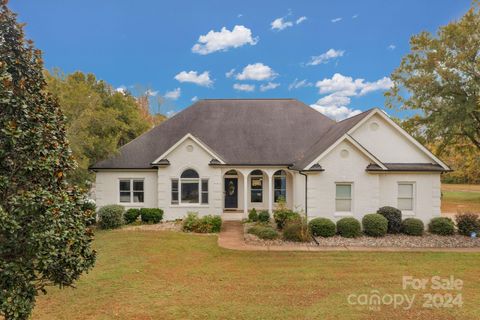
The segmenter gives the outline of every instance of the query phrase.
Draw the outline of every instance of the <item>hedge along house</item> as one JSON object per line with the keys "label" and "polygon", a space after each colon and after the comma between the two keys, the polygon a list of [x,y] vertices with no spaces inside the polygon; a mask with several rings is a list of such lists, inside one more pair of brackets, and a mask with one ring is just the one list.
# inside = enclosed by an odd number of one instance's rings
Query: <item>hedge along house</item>
{"label": "hedge along house", "polygon": [[288,208],[306,212],[308,218],[323,217],[334,219],[350,216],[360,219],[365,214],[375,212],[379,207],[388,205],[401,209],[404,217],[409,216],[420,218],[425,222],[440,214],[440,174],[450,169],[445,164],[410,136],[379,109],[372,109],[337,123],[296,99],[213,99],[199,101],[121,148],[118,154],[91,167],[96,173],[96,205],[120,204],[126,207],[158,207],[164,210],[166,220],[182,218],[189,212],[197,212],[201,215],[216,214],[228,219],[241,219],[246,217],[249,209],[254,208],[273,211],[281,198],[285,199]]}

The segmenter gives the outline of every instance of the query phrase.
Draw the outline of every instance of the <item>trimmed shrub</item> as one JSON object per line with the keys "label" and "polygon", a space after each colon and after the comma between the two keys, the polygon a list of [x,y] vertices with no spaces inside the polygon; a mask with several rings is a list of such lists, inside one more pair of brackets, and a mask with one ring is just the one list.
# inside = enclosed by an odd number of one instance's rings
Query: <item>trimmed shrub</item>
{"label": "trimmed shrub", "polygon": [[183,221],[183,231],[187,232],[204,233],[215,233],[220,231],[222,223],[220,216],[216,215],[207,215],[199,219],[198,213],[189,212],[187,216]]}
{"label": "trimmed shrub", "polygon": [[365,215],[362,219],[362,223],[365,234],[369,236],[376,237],[382,237],[386,235],[388,228],[388,220],[381,214],[374,213]]}
{"label": "trimmed shrub", "polygon": [[258,221],[261,222],[268,223],[270,220],[270,216],[268,211],[267,210],[263,210],[258,213]]}
{"label": "trimmed shrub", "polygon": [[422,220],[415,218],[408,218],[402,221],[402,232],[405,234],[412,236],[422,236],[424,232],[424,224]]}
{"label": "trimmed shrub", "polygon": [[261,239],[268,240],[272,240],[278,238],[279,235],[277,231],[270,226],[259,225],[255,225],[255,226],[250,227],[247,232],[255,235]]}
{"label": "trimmed shrub", "polygon": [[218,215],[207,215],[201,218],[200,217],[200,222],[199,229],[195,232],[206,233],[216,233],[220,232],[221,227],[222,223],[221,217]]}
{"label": "trimmed shrub", "polygon": [[393,234],[399,233],[401,232],[402,224],[402,214],[400,210],[396,208],[388,206],[385,206],[378,209],[377,212],[379,214],[386,218],[388,221],[388,228],[387,232]]}
{"label": "trimmed shrub", "polygon": [[146,223],[151,224],[159,223],[162,220],[163,216],[163,210],[158,208],[141,208],[140,210],[140,214],[142,222]]}
{"label": "trimmed shrub", "polygon": [[361,235],[361,227],[360,222],[356,219],[352,217],[346,217],[337,221],[337,233],[343,237],[349,238],[353,238],[357,237]]}
{"label": "trimmed shrub", "polygon": [[129,209],[125,212],[124,217],[125,223],[128,224],[132,223],[136,221],[140,215],[140,209],[132,208],[130,209]]}
{"label": "trimmed shrub", "polygon": [[331,237],[335,235],[336,231],[336,227],[335,223],[331,220],[327,218],[314,218],[316,219],[312,219],[309,223],[309,227],[310,231],[313,236],[327,237]]}
{"label": "trimmed shrub", "polygon": [[448,235],[453,235],[455,232],[455,227],[453,222],[450,218],[444,217],[436,217],[432,219],[431,220],[428,226],[428,228],[429,232],[434,234],[447,236]]}
{"label": "trimmed shrub", "polygon": [[198,217],[198,213],[192,212],[188,212],[187,215],[188,216],[184,218],[183,223],[183,228],[182,226],[183,231],[188,232],[197,232],[195,231],[199,228],[200,220]]}
{"label": "trimmed shrub", "polygon": [[283,229],[285,225],[288,221],[297,220],[301,217],[298,213],[291,210],[282,208],[283,209],[275,210],[273,215],[276,224],[279,229]]}
{"label": "trimmed shrub", "polygon": [[301,242],[309,242],[311,239],[306,219],[300,218],[295,220],[291,220],[286,223],[283,230],[283,239],[288,241]]}
{"label": "trimmed shrub", "polygon": [[255,208],[252,208],[249,212],[248,216],[248,220],[252,222],[254,222],[258,221],[258,214]]}
{"label": "trimmed shrub", "polygon": [[480,221],[479,216],[473,213],[461,213],[463,214],[458,214],[455,216],[455,220],[457,224],[458,232],[459,234],[467,236],[470,236],[472,232],[474,232],[478,234],[480,233]]}
{"label": "trimmed shrub", "polygon": [[114,229],[118,228],[124,224],[123,214],[125,210],[123,206],[119,205],[108,205],[99,209],[98,213],[99,219],[99,225],[101,229]]}

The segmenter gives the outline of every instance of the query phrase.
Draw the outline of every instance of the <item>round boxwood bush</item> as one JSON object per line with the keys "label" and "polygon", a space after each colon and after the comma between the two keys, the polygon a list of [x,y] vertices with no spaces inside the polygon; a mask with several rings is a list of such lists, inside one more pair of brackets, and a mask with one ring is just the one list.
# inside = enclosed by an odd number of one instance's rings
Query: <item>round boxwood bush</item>
{"label": "round boxwood bush", "polygon": [[261,239],[268,240],[272,240],[278,238],[278,232],[270,226],[257,225],[249,228],[247,232],[255,235]]}
{"label": "round boxwood bush", "polygon": [[335,223],[331,220],[327,218],[314,218],[316,219],[312,219],[309,223],[309,227],[310,231],[313,236],[327,237],[331,237],[335,235],[336,231],[336,227]]}
{"label": "round boxwood bush", "polygon": [[438,217],[431,219],[431,220],[428,226],[428,229],[430,233],[434,234],[447,236],[448,235],[453,235],[455,232],[455,227],[453,222],[450,218],[444,217]]}
{"label": "round boxwood bush", "polygon": [[124,220],[123,216],[125,210],[123,206],[119,205],[108,205],[99,209],[98,213],[99,221],[99,225],[101,229],[113,229],[118,228],[124,224]]}
{"label": "round boxwood bush", "polygon": [[356,219],[352,217],[346,217],[337,221],[337,233],[342,236],[348,238],[353,238],[357,237],[361,235],[361,227],[360,222]]}
{"label": "round boxwood bush", "polygon": [[387,232],[392,234],[399,233],[401,232],[402,222],[402,214],[400,210],[396,208],[388,206],[385,206],[378,209],[377,213],[385,217],[388,221],[388,228]]}
{"label": "round boxwood bush", "polygon": [[261,222],[268,223],[270,220],[270,216],[268,211],[267,210],[263,210],[258,213],[258,221]]}
{"label": "round boxwood bush", "polygon": [[457,222],[458,233],[462,235],[469,236],[474,232],[474,233],[479,234],[480,232],[480,220],[478,215],[473,213],[462,213],[464,214],[459,214],[455,216],[456,224]]}
{"label": "round boxwood bush", "polygon": [[137,221],[137,220],[140,215],[140,209],[135,208],[131,208],[126,211],[124,215],[124,219],[126,224],[129,224],[134,222]]}
{"label": "round boxwood bush", "polygon": [[376,237],[382,237],[386,235],[388,228],[388,220],[382,215],[375,213],[365,215],[362,219],[362,223],[365,234],[369,236]]}
{"label": "round boxwood bush", "polygon": [[408,218],[402,221],[402,232],[405,234],[413,236],[422,236],[424,231],[424,224],[422,220],[415,218]]}
{"label": "round boxwood bush", "polygon": [[258,214],[255,208],[252,208],[249,212],[248,216],[248,220],[252,222],[256,222],[258,219]]}
{"label": "round boxwood bush", "polygon": [[307,219],[299,219],[295,220],[288,221],[284,227],[283,232],[283,236],[284,240],[296,242],[309,242],[311,239],[310,234],[306,220]]}
{"label": "round boxwood bush", "polygon": [[152,224],[158,223],[162,220],[163,216],[163,210],[158,208],[141,208],[140,211],[141,218],[142,222],[150,224]]}

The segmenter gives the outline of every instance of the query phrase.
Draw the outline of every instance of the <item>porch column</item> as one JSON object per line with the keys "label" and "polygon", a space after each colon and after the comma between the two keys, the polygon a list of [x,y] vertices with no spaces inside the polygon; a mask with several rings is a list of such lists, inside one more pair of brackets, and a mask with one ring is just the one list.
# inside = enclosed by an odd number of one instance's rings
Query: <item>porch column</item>
{"label": "porch column", "polygon": [[273,188],[274,190],[273,181],[273,174],[270,174],[270,172],[267,172],[268,184],[268,210],[271,216],[273,213]]}
{"label": "porch column", "polygon": [[247,218],[248,216],[248,174],[246,174],[243,172],[242,171],[243,179],[243,198],[244,218]]}

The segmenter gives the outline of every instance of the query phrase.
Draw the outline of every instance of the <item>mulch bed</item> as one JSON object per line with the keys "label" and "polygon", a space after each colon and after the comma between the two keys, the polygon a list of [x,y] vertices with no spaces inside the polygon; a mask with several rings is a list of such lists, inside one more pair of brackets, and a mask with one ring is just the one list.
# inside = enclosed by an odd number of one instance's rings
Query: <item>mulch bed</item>
{"label": "mulch bed", "polygon": [[182,222],[180,221],[164,221],[166,222],[161,222],[157,224],[151,224],[131,225],[132,226],[127,225],[120,230],[129,231],[178,231],[182,231]]}
{"label": "mulch bed", "polygon": [[[446,236],[442,236],[426,233],[422,236],[410,236],[402,234],[393,235],[389,234],[384,237],[375,238],[375,237],[362,236],[357,238],[345,238],[340,236],[336,236],[328,238],[315,237],[321,247],[387,247],[410,248],[469,248],[480,247],[480,238],[472,238],[460,235]],[[244,237],[247,244],[263,246],[291,246],[292,244],[299,245],[312,246],[317,247],[318,245],[314,242],[300,243],[285,241],[280,239],[274,240],[263,240],[254,235],[247,233],[248,228],[253,224],[244,224]]]}

